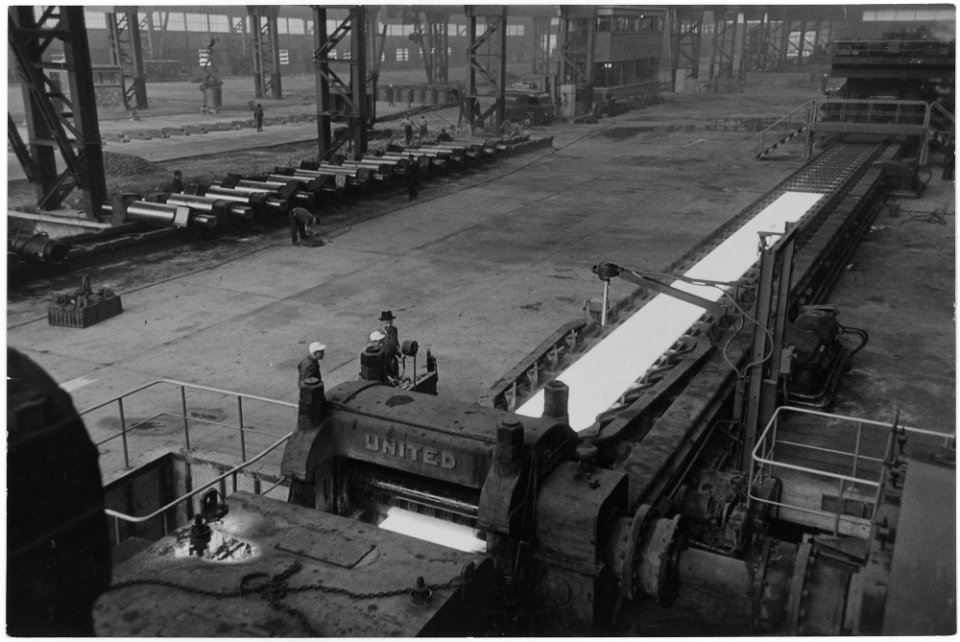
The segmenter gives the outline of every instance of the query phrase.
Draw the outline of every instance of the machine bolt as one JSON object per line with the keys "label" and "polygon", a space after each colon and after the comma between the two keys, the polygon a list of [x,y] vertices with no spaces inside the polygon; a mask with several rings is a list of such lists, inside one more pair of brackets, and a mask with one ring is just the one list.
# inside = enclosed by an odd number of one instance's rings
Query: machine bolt
{"label": "machine bolt", "polygon": [[416,585],[414,589],[412,589],[410,594],[412,602],[415,604],[422,605],[429,603],[432,598],[432,591],[427,587],[424,578],[421,576],[417,576]]}
{"label": "machine bolt", "polygon": [[191,528],[189,533],[190,549],[190,553],[202,557],[211,539],[212,530],[205,524],[201,515],[196,515],[194,523]]}

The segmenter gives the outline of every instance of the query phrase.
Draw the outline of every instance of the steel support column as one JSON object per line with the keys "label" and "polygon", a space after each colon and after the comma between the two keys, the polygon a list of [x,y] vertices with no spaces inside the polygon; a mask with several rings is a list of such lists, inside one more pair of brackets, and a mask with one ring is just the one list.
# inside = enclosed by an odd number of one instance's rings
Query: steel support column
{"label": "steel support column", "polygon": [[561,25],[561,75],[563,82],[576,85],[576,101],[589,110],[592,104],[592,99],[594,64],[594,45],[597,26],[596,7],[561,5],[560,21]]}
{"label": "steel support column", "polygon": [[425,11],[421,21],[421,12],[415,10],[412,14],[412,20],[414,27],[414,33],[410,38],[415,38],[420,47],[428,84],[446,84],[448,80],[449,59],[447,53],[449,13]]}
{"label": "steel support column", "polygon": [[279,45],[277,21],[280,6],[272,5],[248,5],[247,9],[253,23],[252,27],[253,43],[253,62],[255,86],[255,94],[257,98],[265,98],[282,99],[282,89],[279,54]]}
{"label": "steel support column", "polygon": [[713,80],[722,79],[731,79],[739,77],[739,67],[736,63],[738,42],[742,43],[742,39],[738,40],[739,13],[737,7],[727,8],[719,7],[714,10],[714,25],[710,63],[709,79]]}
{"label": "steel support column", "polygon": [[532,66],[531,70],[533,74],[545,76],[551,74],[550,63],[550,41],[552,33],[551,23],[551,19],[547,17],[536,17],[532,17],[534,37],[534,54],[532,58]]}
{"label": "steel support column", "polygon": [[[467,50],[467,58],[469,66],[469,84],[467,92],[466,114],[472,129],[496,114],[496,126],[502,125],[505,119],[505,108],[507,23],[508,17],[506,5],[500,6],[466,5],[469,27],[469,44]],[[479,96],[477,86],[477,71],[481,74],[486,82],[493,85],[496,92],[496,102],[483,113],[478,113]],[[485,19],[485,32],[477,37],[477,19],[480,15]],[[480,53],[480,49],[486,45],[486,53]]]}
{"label": "steel support column", "polygon": [[[318,99],[319,159],[328,159],[349,142],[356,157],[362,156],[367,150],[367,128],[370,123],[368,80],[366,74],[367,45],[366,40],[366,11],[364,6],[352,7],[343,22],[330,34],[326,35],[326,9],[316,6],[314,10],[315,40],[318,44],[314,54],[317,75]],[[350,87],[329,66],[332,61],[328,55],[349,32],[351,36],[351,54],[349,62],[350,66]],[[330,124],[334,115],[347,118],[348,125],[335,137],[330,137]],[[335,98],[342,100],[342,108],[335,104]]]}
{"label": "steel support column", "polygon": [[[112,63],[122,69],[121,81],[123,93],[123,101],[126,109],[147,109],[148,106],[140,27],[136,7],[115,7],[115,11],[106,13],[106,19],[111,47]],[[132,79],[127,87],[127,78]]]}
{"label": "steel support column", "polygon": [[[315,56],[315,79],[317,102],[317,118],[319,153],[321,157],[332,147],[331,120],[332,109],[329,88],[330,84],[328,79],[330,72],[326,53],[321,57]],[[321,6],[313,6],[314,38],[315,52],[320,53],[328,39],[327,28],[326,9]]]}
{"label": "steel support column", "polygon": [[[106,186],[103,168],[103,159],[89,49],[82,6],[46,7],[38,19],[33,6],[10,6],[8,10],[8,41],[21,82],[26,110],[28,140],[26,146],[15,131],[8,132],[8,138],[23,163],[26,159],[25,173],[35,179],[39,209],[50,210],[60,207],[68,194],[76,187],[83,191],[83,209],[88,220],[96,220],[106,199]],[[46,77],[46,68],[66,71],[70,89],[69,99]],[[55,38],[62,41],[65,59],[63,64],[45,62],[42,58],[48,46]],[[56,151],[60,152],[64,170],[58,174]]]}
{"label": "steel support column", "polygon": [[672,83],[675,92],[677,88],[677,78],[678,70],[683,69],[689,70],[689,78],[698,80],[702,45],[703,7],[691,6],[670,9],[671,42],[672,52]]}

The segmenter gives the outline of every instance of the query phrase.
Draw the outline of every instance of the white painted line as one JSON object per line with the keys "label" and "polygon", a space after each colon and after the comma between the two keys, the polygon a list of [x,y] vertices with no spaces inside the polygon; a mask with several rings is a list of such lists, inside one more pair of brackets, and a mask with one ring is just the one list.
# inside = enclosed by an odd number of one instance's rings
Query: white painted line
{"label": "white painted line", "polygon": [[60,387],[67,392],[70,393],[78,389],[95,382],[99,379],[89,379],[83,376],[81,376],[70,381],[63,383]]}
{"label": "white painted line", "polygon": [[[571,428],[580,431],[592,425],[598,415],[611,407],[623,393],[653,365],[703,314],[703,308],[660,293],[557,377],[569,386],[568,407]],[[759,258],[759,231],[783,232],[785,223],[797,221],[821,199],[824,195],[802,192],[786,192],[722,243],[684,274],[689,277],[726,282],[737,281]],[[723,294],[718,288],[675,281],[672,286],[712,301],[718,301]],[[542,390],[515,411],[521,415],[539,417],[543,411],[543,394]]]}

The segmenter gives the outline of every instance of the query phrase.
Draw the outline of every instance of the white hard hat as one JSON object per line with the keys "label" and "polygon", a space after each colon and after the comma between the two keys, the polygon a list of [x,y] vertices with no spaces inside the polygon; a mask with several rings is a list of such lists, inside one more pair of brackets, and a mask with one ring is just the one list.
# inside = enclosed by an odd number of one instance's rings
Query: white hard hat
{"label": "white hard hat", "polygon": [[325,345],[319,342],[312,342],[309,347],[309,353],[312,354],[319,351],[323,351],[327,348]]}
{"label": "white hard hat", "polygon": [[369,341],[378,341],[382,340],[386,338],[385,334],[379,330],[374,330],[369,336]]}

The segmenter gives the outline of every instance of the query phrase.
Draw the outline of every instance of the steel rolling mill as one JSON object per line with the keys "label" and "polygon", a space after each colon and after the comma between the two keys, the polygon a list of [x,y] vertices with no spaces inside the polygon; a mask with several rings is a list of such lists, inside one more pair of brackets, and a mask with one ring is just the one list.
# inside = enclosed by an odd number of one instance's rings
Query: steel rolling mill
{"label": "steel rolling mill", "polygon": [[[955,588],[932,576],[925,584],[906,573],[918,549],[932,562],[955,559],[955,542],[926,532],[940,508],[922,497],[955,484],[955,434],[824,412],[851,362],[869,340],[869,330],[842,326],[840,310],[826,303],[832,288],[874,221],[892,182],[885,168],[920,154],[913,137],[864,133],[835,138],[796,172],[758,199],[663,274],[601,260],[593,267],[604,297],[587,305],[592,318],[563,327],[506,374],[483,404],[438,396],[439,366],[428,351],[420,372],[418,343],[407,340],[400,350],[414,365],[401,383],[387,381],[383,352],[371,345],[360,356],[360,379],[326,390],[321,382],[302,383],[291,433],[270,447],[284,450],[272,489],[235,490],[251,459],[204,484],[196,473],[158,473],[183,485],[182,496],[141,518],[111,508],[117,548],[162,520],[162,532],[113,569],[113,581],[92,610],[96,633],[114,636],[445,636],[639,634],[652,621],[669,622],[671,634],[695,634],[723,621],[736,623],[734,634],[873,635],[916,632],[908,604],[926,600],[931,631],[955,630]],[[229,176],[203,193],[115,200],[113,215],[155,224],[207,228],[282,213],[297,203],[314,210],[343,191],[359,191],[403,172],[409,151],[338,164],[308,163],[256,177]],[[77,417],[71,405],[44,404],[25,391],[7,409],[12,430],[44,411],[73,426]],[[422,147],[414,160],[427,169],[491,154],[483,145]],[[127,496],[159,476],[155,469],[127,474],[113,491]],[[50,444],[13,441],[11,462],[33,462]],[[612,306],[607,293],[621,279],[640,287],[624,307]],[[92,521],[104,504],[89,493],[85,514]],[[224,480],[232,475],[235,491],[227,495]]]}
{"label": "steel rolling mill", "polygon": [[[953,435],[821,413],[848,364],[867,341],[867,331],[841,326],[837,309],[821,304],[881,206],[885,190],[882,162],[911,152],[906,144],[848,140],[831,146],[756,202],[665,275],[607,263],[594,266],[604,286],[619,277],[641,285],[638,314],[617,324],[604,298],[604,323],[595,333],[569,333],[534,359],[546,384],[539,393],[527,369],[523,385],[505,385],[487,406],[436,397],[437,365],[400,388],[384,383],[375,349],[361,359],[361,380],[324,391],[323,384],[302,386],[296,428],[285,445],[280,473],[289,485],[287,503],[243,492],[205,497],[202,510],[178,521],[193,521],[115,569],[115,584],[94,611],[99,631],[108,634],[212,632],[207,616],[236,635],[265,608],[281,619],[272,630],[289,635],[464,635],[627,632],[641,630],[643,619],[682,603],[683,617],[709,623],[718,611],[746,626],[740,633],[879,634],[897,630],[897,553],[923,525],[898,521],[903,505],[923,489],[924,470],[952,461]],[[627,357],[630,385],[612,402],[583,391],[574,369],[586,366],[588,378],[603,379],[617,364],[598,367],[589,360],[612,343],[616,354],[634,354],[637,343],[658,343],[669,346],[649,362]],[[749,256],[744,274],[710,281],[696,271],[726,250]],[[695,310],[690,324],[679,311],[667,313],[668,322],[630,328],[632,320],[661,299]],[[416,342],[407,342],[403,353],[416,358]],[[171,609],[182,614],[177,627],[168,622]]]}

